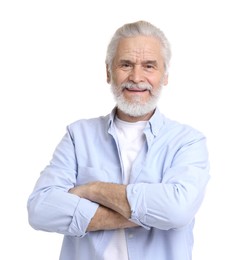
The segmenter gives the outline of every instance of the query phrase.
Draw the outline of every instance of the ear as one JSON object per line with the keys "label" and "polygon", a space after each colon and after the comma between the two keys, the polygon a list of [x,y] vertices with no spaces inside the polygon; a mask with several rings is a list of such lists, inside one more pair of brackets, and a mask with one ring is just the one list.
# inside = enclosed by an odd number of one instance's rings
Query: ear
{"label": "ear", "polygon": [[107,79],[107,83],[110,83],[111,79],[111,75],[108,67],[108,64],[106,64],[106,71]]}

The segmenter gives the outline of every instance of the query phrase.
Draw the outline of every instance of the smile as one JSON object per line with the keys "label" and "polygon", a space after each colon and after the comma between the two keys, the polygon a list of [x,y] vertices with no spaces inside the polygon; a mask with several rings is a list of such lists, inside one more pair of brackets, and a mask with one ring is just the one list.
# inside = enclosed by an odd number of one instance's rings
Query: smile
{"label": "smile", "polygon": [[143,92],[147,91],[147,89],[135,88],[126,88],[123,90],[126,90],[130,92]]}

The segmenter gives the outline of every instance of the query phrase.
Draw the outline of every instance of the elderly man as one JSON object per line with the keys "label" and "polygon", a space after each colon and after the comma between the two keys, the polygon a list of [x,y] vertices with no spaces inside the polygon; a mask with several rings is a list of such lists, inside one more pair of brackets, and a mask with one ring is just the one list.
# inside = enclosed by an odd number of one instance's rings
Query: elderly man
{"label": "elderly man", "polygon": [[91,119],[79,120],[69,125],[66,133],[57,147],[50,163],[42,172],[28,201],[29,223],[33,228],[50,232],[56,232],[64,235],[60,260],[177,260],[192,260],[193,230],[195,216],[203,200],[209,177],[209,169],[208,154],[204,135],[191,127],[166,118],[157,107],[158,100],[163,87],[168,84],[168,70],[171,53],[169,43],[162,31],[144,20],[124,25],[115,32],[108,47],[106,59],[107,79],[117,104],[109,115]]}

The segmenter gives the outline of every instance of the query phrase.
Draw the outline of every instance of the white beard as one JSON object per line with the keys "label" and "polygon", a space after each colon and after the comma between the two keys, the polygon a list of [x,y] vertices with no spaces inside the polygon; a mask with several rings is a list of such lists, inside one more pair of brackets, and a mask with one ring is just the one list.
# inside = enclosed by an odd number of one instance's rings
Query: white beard
{"label": "white beard", "polygon": [[[118,107],[121,111],[130,116],[134,117],[138,117],[143,116],[153,111],[156,107],[161,94],[162,86],[162,85],[154,92],[152,91],[152,87],[150,84],[146,83],[137,83],[139,84],[127,83],[121,85],[123,86],[117,87],[112,81],[111,88],[111,89]],[[139,96],[135,96],[133,100],[134,101],[128,101],[124,98],[123,91],[124,87],[131,88],[132,86],[136,86],[137,88],[144,89],[148,89],[149,92],[150,90],[151,95],[149,100],[145,103],[141,103],[141,99]]]}

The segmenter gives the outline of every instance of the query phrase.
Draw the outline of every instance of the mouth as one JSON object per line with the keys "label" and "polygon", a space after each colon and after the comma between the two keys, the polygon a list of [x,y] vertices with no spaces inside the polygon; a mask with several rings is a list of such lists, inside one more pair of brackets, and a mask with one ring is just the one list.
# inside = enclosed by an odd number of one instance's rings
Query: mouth
{"label": "mouth", "polygon": [[124,90],[135,93],[140,93],[148,91],[148,89],[134,88],[125,88]]}

